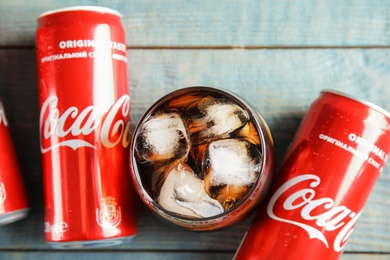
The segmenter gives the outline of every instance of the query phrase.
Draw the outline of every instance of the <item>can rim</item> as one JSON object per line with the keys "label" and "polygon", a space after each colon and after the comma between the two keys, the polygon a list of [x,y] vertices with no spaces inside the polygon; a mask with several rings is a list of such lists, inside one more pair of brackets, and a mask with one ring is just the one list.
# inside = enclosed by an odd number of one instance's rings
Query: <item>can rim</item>
{"label": "can rim", "polygon": [[343,92],[337,90],[331,89],[325,89],[320,92],[321,93],[327,93],[339,95],[350,99],[356,101],[369,107],[376,110],[381,113],[385,116],[390,119],[390,112],[377,105],[366,100],[360,98],[356,98],[355,96],[347,94]]}
{"label": "can rim", "polygon": [[121,14],[117,11],[110,8],[99,6],[69,6],[71,7],[67,7],[59,8],[47,11],[41,14],[38,18],[39,18],[57,13],[73,11],[91,11],[104,13],[108,13],[121,17]]}

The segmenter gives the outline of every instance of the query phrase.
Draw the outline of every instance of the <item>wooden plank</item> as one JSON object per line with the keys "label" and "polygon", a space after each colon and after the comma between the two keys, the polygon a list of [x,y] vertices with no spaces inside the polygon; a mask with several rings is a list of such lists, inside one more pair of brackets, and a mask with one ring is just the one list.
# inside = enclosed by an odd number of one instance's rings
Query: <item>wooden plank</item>
{"label": "wooden plank", "polygon": [[72,252],[61,252],[61,254],[57,253],[49,252],[13,252],[9,253],[0,253],[0,259],[55,259],[59,260],[72,259],[79,259],[83,260],[87,259],[104,260],[109,260],[113,259],[120,260],[138,260],[142,259],[153,260],[173,260],[177,259],[200,260],[215,260],[232,259],[233,253],[227,253],[189,252],[185,253],[179,252],[97,252],[80,252],[76,253]]}
{"label": "wooden plank", "polygon": [[[295,50],[130,50],[128,54],[129,64],[129,79],[131,91],[132,125],[134,126],[141,115],[154,101],[171,90],[192,85],[207,85],[224,88],[236,93],[253,105],[255,109],[262,113],[269,124],[274,135],[279,163],[302,117],[310,104],[318,96],[320,89],[329,88],[343,91],[361,98],[366,99],[390,111],[388,100],[390,90],[387,85],[389,81],[390,53],[382,49],[363,50],[359,49],[347,50],[332,49],[310,50]],[[0,231],[0,250],[51,250],[43,239],[43,219],[41,173],[38,134],[37,81],[35,73],[35,51],[31,49],[0,49],[0,96],[4,101],[15,144],[22,167],[32,205],[31,215],[23,221],[2,227]],[[251,221],[247,220],[230,229],[209,233],[194,233],[169,227],[154,218],[141,203],[138,208],[139,233],[132,243],[113,249],[130,251],[135,250],[202,250],[234,252]],[[390,219],[388,218],[390,189],[390,168],[388,164],[379,179],[346,249],[349,252],[390,252]]]}
{"label": "wooden plank", "polygon": [[[130,243],[108,248],[102,248],[101,251],[109,250],[118,251],[129,251],[138,250],[155,251],[155,250],[202,251],[209,250],[214,252],[227,250],[233,252],[236,250],[243,234],[251,222],[249,219],[231,228],[217,232],[207,233],[197,233],[188,231],[167,225],[159,220],[150,212],[145,207],[137,198],[137,216],[138,234]],[[41,250],[52,251],[51,247],[44,241],[43,226],[43,209],[41,204],[42,196],[38,200],[34,200],[32,210],[26,219],[1,227],[0,238],[0,251],[13,250]],[[36,184],[34,192],[40,192],[41,186]]]}
{"label": "wooden plank", "polygon": [[389,2],[380,0],[328,1],[324,2],[301,0],[292,2],[287,0],[247,1],[239,1],[229,0],[223,2],[205,0],[191,1],[170,0],[158,1],[149,0],[123,1],[116,0],[108,2],[100,0],[96,1],[88,0],[78,1],[74,0],[56,1],[51,0],[39,1],[24,1],[20,0],[10,1],[2,0],[0,4],[0,46],[34,46],[34,35],[37,17],[42,13],[48,10],[69,6],[80,5],[95,5],[106,6],[120,11],[123,15],[123,22],[127,35],[127,44],[131,47],[193,47],[212,46],[216,47],[245,46],[281,47],[302,46],[389,46],[390,36],[388,24]]}
{"label": "wooden plank", "polygon": [[[286,50],[282,51],[268,50],[254,50],[250,51],[240,50],[195,50],[191,51],[179,50],[153,51],[143,50],[129,52],[130,82],[132,92],[133,112],[133,122],[138,120],[143,111],[143,107],[148,107],[157,98],[174,89],[194,85],[208,85],[220,87],[235,92],[252,104],[265,117],[271,128],[275,139],[278,165],[289,143],[292,139],[300,120],[310,104],[324,88],[334,89],[348,93],[357,97],[371,101],[389,111],[390,107],[388,100],[390,90],[387,85],[388,80],[389,54],[383,50],[359,50]],[[387,216],[390,208],[389,195],[390,169],[388,165],[382,173],[371,197],[347,247],[347,251],[368,251],[375,250],[388,252],[390,248],[390,223]]]}
{"label": "wooden plank", "polygon": [[[167,252],[163,251],[151,252],[115,252],[108,250],[108,252],[65,252],[57,253],[59,252],[0,252],[0,259],[55,259],[59,260],[68,259],[81,259],[110,260],[114,258],[117,260],[138,260],[142,259],[153,260],[173,260],[177,259],[198,260],[231,260],[235,253],[230,252]],[[357,254],[343,253],[339,260],[389,260],[390,255],[386,254]]]}

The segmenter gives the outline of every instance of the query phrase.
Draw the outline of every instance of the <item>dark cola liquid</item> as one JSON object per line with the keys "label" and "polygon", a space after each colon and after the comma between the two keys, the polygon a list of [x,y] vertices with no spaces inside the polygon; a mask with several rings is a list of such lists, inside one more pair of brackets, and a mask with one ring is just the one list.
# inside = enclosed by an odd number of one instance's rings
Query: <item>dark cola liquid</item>
{"label": "dark cola liquid", "polygon": [[[249,113],[239,102],[218,93],[206,91],[194,92],[174,97],[159,104],[139,125],[136,131],[135,144],[135,155],[138,169],[144,186],[155,201],[169,205],[167,209],[183,215],[189,215],[188,212],[194,212],[194,217],[203,217],[218,213],[219,208],[223,208],[223,212],[230,210],[245,197],[257,180],[261,170],[262,162],[262,154],[258,132]],[[178,180],[172,179],[172,174],[177,174]],[[162,196],[171,196],[166,199]],[[184,173],[179,171],[185,169]]]}

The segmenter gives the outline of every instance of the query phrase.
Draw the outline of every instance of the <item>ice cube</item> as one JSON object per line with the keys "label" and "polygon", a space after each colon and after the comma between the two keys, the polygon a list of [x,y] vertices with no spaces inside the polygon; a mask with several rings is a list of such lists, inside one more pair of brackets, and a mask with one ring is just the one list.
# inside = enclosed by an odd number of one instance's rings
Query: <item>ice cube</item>
{"label": "ice cube", "polygon": [[234,139],[224,139],[222,140],[214,141],[207,147],[208,158],[210,166],[208,172],[210,180],[210,184],[213,186],[217,186],[223,184],[233,185],[237,186],[244,185],[249,185],[254,183],[261,169],[261,153],[255,146],[245,141]]}
{"label": "ice cube", "polygon": [[179,114],[175,113],[159,113],[151,117],[141,125],[137,134],[135,149],[137,158],[141,161],[149,161],[149,162],[183,158],[187,156],[190,148],[189,139],[186,128]]}
{"label": "ice cube", "polygon": [[253,144],[244,140],[232,139],[222,139],[224,140],[213,141],[207,148],[204,157],[203,156],[202,168],[206,190],[213,198],[215,198],[224,206],[225,210],[229,209],[245,196],[257,179],[259,175],[262,165],[262,156],[260,150]]}
{"label": "ice cube", "polygon": [[159,194],[157,197],[157,202],[164,208],[169,211],[179,214],[191,217],[209,217],[223,213],[224,210],[222,206],[218,201],[213,199],[207,194],[202,181],[197,177],[189,166],[184,164],[178,163],[168,171],[164,177],[159,180],[158,187],[160,187]]}
{"label": "ice cube", "polygon": [[219,139],[228,137],[230,133],[246,124],[249,120],[249,116],[245,110],[238,105],[228,100],[220,98],[205,97],[200,102],[196,103],[196,107],[190,107],[188,114],[193,115],[189,120],[189,130],[191,134],[191,140],[195,143],[204,143],[210,141],[207,139]]}

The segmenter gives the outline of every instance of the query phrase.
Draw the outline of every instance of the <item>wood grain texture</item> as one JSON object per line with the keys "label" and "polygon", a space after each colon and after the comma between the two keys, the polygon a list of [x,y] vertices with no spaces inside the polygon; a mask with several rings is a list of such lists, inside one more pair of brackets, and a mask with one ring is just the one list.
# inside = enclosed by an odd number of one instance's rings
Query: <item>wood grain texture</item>
{"label": "wood grain texture", "polygon": [[[17,259],[21,260],[36,259],[49,260],[53,259],[60,260],[71,259],[86,260],[90,259],[101,260],[111,260],[114,258],[117,260],[137,260],[141,259],[156,260],[176,260],[180,259],[193,260],[220,260],[231,259],[235,255],[232,253],[206,253],[198,252],[194,253],[176,252],[110,252],[61,252],[61,254],[52,252],[9,252],[5,253],[0,253],[0,259]],[[362,254],[343,254],[340,258],[340,260],[389,260],[388,256],[384,255]]]}
{"label": "wood grain texture", "polygon": [[109,7],[121,12],[123,16],[123,22],[127,35],[127,45],[133,47],[206,47],[210,46],[219,47],[233,46],[238,47],[246,46],[279,47],[287,46],[291,47],[314,46],[387,46],[390,41],[389,20],[390,2],[381,0],[325,1],[298,0],[292,2],[288,0],[244,1],[229,0],[224,2],[203,0],[192,1],[170,0],[159,1],[147,0],[127,1],[77,0],[56,1],[52,0],[32,1],[16,1],[0,0],[0,46],[34,46],[34,35],[37,17],[42,13],[48,10],[69,6],[80,5],[97,5]]}
{"label": "wood grain texture", "polygon": [[[77,5],[97,5],[112,8],[122,13],[123,24],[127,35],[129,80],[131,96],[131,115],[133,128],[146,109],[160,97],[175,89],[196,85],[208,85],[232,91],[247,101],[264,116],[270,127],[275,140],[277,161],[279,165],[305,112],[322,89],[335,89],[374,103],[390,112],[390,73],[390,32],[389,21],[390,2],[381,0],[323,1],[299,0],[295,1],[283,0],[246,1],[172,0],[153,1],[149,0],[120,1],[86,0],[55,0],[15,1],[0,0],[0,95],[5,107],[13,139],[31,203],[31,211],[26,219],[0,228],[0,259],[132,259],[231,259],[251,221],[251,218],[228,229],[209,233],[195,233],[165,225],[155,218],[137,198],[138,234],[130,244],[87,251],[54,251],[43,239],[43,201],[41,167],[39,147],[39,126],[38,99],[35,54],[35,42],[36,18],[42,13],[52,9]],[[377,182],[343,255],[342,260],[390,259],[390,166],[388,162]]]}
{"label": "wood grain texture", "polygon": [[[249,51],[241,50],[211,50],[200,51],[196,50],[134,51],[129,52],[130,80],[132,94],[133,110],[132,118],[135,123],[143,111],[142,106],[148,106],[160,96],[174,89],[191,85],[207,85],[219,87],[235,92],[253,105],[256,110],[263,114],[271,129],[275,140],[278,161],[278,165],[299,124],[300,120],[312,101],[316,98],[322,89],[335,89],[372,102],[390,111],[388,99],[390,90],[387,84],[389,77],[387,72],[389,56],[385,50],[358,50],[253,50]],[[380,252],[390,252],[390,225],[388,214],[390,207],[389,195],[390,181],[390,169],[388,165],[381,175],[366,207],[364,215],[361,219],[347,249],[354,251],[372,251],[368,248],[373,246]]]}
{"label": "wood grain texture", "polygon": [[[253,105],[256,110],[262,113],[269,125],[274,136],[279,164],[298,126],[301,119],[311,103],[323,88],[333,88],[372,102],[390,111],[388,98],[390,90],[387,85],[389,78],[387,70],[390,65],[390,53],[384,49],[366,50],[325,50],[132,50],[128,52],[129,78],[131,95],[132,125],[134,126],[143,112],[156,100],[170,91],[192,85],[208,85],[223,88],[236,93]],[[44,250],[50,252],[50,248],[43,239],[43,218],[41,172],[38,135],[38,124],[37,87],[34,49],[0,50],[0,95],[3,100],[16,147],[32,204],[31,214],[25,220],[2,227],[0,231],[0,250]],[[233,253],[250,223],[250,219],[226,230],[209,233],[195,233],[167,226],[158,220],[139,202],[137,210],[139,233],[131,244],[127,244],[111,249],[126,252],[163,250],[205,252],[224,252]],[[390,218],[388,217],[390,205],[390,168],[388,164],[380,177],[368,201],[364,212],[346,248],[347,252],[390,252]]]}

